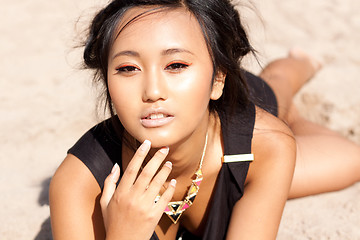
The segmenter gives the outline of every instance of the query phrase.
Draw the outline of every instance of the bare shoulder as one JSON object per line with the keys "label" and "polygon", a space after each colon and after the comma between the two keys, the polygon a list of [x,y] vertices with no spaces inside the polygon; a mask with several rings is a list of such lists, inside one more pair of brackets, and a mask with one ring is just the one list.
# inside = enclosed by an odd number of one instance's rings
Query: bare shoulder
{"label": "bare shoulder", "polygon": [[95,179],[88,168],[84,164],[84,163],[75,156],[69,153],[56,171],[52,179],[51,183],[51,187],[55,187],[60,185],[70,184],[67,186],[72,186],[67,189],[71,192],[72,187],[76,188],[81,185],[81,187],[85,187],[84,192],[94,188],[97,188],[97,192],[100,192],[100,188]]}
{"label": "bare shoulder", "polygon": [[251,166],[247,180],[250,181],[259,177],[267,175],[274,170],[275,174],[292,176],[295,164],[296,156],[296,143],[295,138],[292,132],[285,122],[260,108],[256,107],[256,116],[252,144],[252,152],[254,155],[254,161]]}
{"label": "bare shoulder", "polygon": [[[101,213],[99,201],[101,190],[96,180],[87,167],[76,157],[70,154],[69,154],[58,168],[51,181],[49,190],[51,218],[52,228],[54,239],[95,239],[94,232],[95,229],[95,234],[103,234],[103,229]],[[96,225],[99,227],[94,227]]]}
{"label": "bare shoulder", "polygon": [[285,122],[276,117],[260,108],[256,107],[256,116],[252,144],[252,150],[255,155],[262,156],[264,155],[271,159],[270,156],[283,154],[284,156],[295,154],[296,152],[296,145],[294,136],[292,132]]}
{"label": "bare shoulder", "polygon": [[264,110],[258,107],[256,107],[256,115],[254,131],[254,138],[266,136],[269,137],[273,137],[284,138],[284,140],[288,139],[289,141],[294,140],[293,134],[290,129],[285,122],[276,117]]}
{"label": "bare shoulder", "polygon": [[263,174],[261,170],[272,171],[270,170],[277,171],[290,171],[294,168],[296,155],[296,144],[294,136],[292,132],[286,123],[269,113],[257,107],[256,110],[256,116],[252,144],[252,151],[255,157],[255,160],[252,165],[252,171],[249,171],[248,179],[251,180],[252,176],[256,177]]}
{"label": "bare shoulder", "polygon": [[[63,198],[69,198],[78,195],[77,198],[84,196],[89,197],[95,195],[99,195],[101,191],[100,187],[97,183],[95,178],[90,171],[84,164],[83,162],[73,155],[69,154],[60,165],[52,178],[50,185],[50,196],[55,196]],[[60,199],[56,198],[55,200]]]}

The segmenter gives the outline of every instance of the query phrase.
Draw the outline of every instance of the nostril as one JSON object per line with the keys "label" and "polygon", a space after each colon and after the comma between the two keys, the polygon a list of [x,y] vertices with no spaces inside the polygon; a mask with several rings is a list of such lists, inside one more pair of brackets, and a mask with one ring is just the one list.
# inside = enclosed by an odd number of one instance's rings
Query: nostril
{"label": "nostril", "polygon": [[143,100],[149,102],[154,102],[159,100],[163,100],[167,98],[166,91],[165,87],[160,85],[160,84],[153,84],[149,85],[145,88],[144,93]]}

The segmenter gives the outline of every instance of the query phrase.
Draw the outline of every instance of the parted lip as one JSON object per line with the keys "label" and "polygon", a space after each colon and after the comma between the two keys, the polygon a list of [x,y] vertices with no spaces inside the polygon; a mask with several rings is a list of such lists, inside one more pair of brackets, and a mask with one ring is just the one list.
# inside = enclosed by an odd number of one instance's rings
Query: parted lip
{"label": "parted lip", "polygon": [[156,114],[162,114],[166,117],[171,117],[175,116],[164,108],[148,108],[150,109],[146,109],[141,115],[141,119],[146,119],[150,117],[151,115]]}
{"label": "parted lip", "polygon": [[155,128],[162,127],[169,124],[170,123],[174,120],[174,116],[170,112],[163,108],[151,108],[146,110],[142,113],[140,121],[143,127],[148,128]]}

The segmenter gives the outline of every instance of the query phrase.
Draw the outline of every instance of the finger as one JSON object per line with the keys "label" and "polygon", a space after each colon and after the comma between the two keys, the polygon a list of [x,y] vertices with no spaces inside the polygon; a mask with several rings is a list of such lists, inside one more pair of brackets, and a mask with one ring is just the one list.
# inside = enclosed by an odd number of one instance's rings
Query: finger
{"label": "finger", "polygon": [[161,215],[165,209],[166,208],[168,204],[171,200],[174,194],[176,186],[177,181],[174,179],[172,179],[168,187],[162,195],[157,202],[158,203],[154,203],[158,209],[159,208],[161,211]]}
{"label": "finger", "polygon": [[100,203],[104,219],[106,219],[106,210],[109,203],[116,189],[116,184],[119,178],[120,174],[120,169],[118,164],[116,163],[113,167],[111,172],[105,180],[102,195],[100,199]]}
{"label": "finger", "polygon": [[149,151],[151,146],[151,142],[149,140],[145,140],[140,146],[135,153],[133,157],[129,163],[123,175],[122,181],[121,182],[119,186],[121,188],[125,187],[130,189],[133,185],[135,181],[141,166],[145,158]]}
{"label": "finger", "polygon": [[160,166],[165,159],[169,151],[169,148],[163,148],[159,150],[158,150],[152,158],[146,165],[139,176],[134,185],[134,189],[137,190],[141,190],[145,191],[147,187],[150,183],[156,173],[159,169]]}
{"label": "finger", "polygon": [[148,197],[151,198],[155,198],[159,193],[161,189],[169,175],[172,169],[172,163],[168,161],[164,165],[157,175],[154,177],[150,184],[148,189],[146,191]]}
{"label": "finger", "polygon": [[116,163],[113,167],[111,172],[107,177],[104,182],[104,186],[102,194],[100,201],[101,206],[106,208],[115,191],[116,187],[116,184],[119,178],[120,174],[120,169],[118,164]]}

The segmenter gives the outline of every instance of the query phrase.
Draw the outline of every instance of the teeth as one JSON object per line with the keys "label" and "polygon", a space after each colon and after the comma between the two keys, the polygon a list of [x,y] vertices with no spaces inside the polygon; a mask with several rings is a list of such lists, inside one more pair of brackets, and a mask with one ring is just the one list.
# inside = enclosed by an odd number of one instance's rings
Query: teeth
{"label": "teeth", "polygon": [[165,114],[160,114],[162,113],[158,114],[152,114],[147,118],[152,120],[154,119],[158,119],[166,117],[163,115]]}

